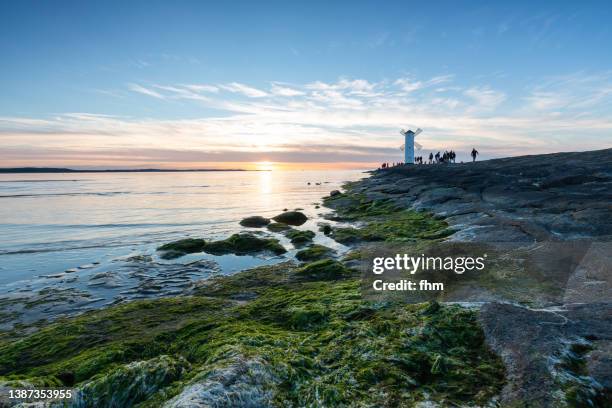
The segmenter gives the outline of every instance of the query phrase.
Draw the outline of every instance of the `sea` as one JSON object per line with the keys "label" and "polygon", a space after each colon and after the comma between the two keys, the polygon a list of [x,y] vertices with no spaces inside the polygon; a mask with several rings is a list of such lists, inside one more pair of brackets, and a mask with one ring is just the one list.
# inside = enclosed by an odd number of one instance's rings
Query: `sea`
{"label": "sea", "polygon": [[[280,171],[240,171],[121,173],[0,174],[0,307],[0,326],[10,327],[14,322],[29,323],[135,299],[185,294],[199,281],[221,274],[232,274],[251,267],[294,259],[296,248],[281,234],[239,226],[240,219],[253,215],[272,217],[288,209],[301,209],[310,219],[298,229],[308,229],[316,232],[315,242],[333,247],[340,255],[348,249],[318,231],[321,222],[334,223],[323,218],[330,210],[321,206],[322,198],[345,183],[368,176],[362,171]],[[280,257],[267,254],[252,256],[193,254],[172,260],[161,259],[156,248],[165,243],[188,237],[196,237],[208,240],[223,239],[242,230],[277,238],[289,251]]]}

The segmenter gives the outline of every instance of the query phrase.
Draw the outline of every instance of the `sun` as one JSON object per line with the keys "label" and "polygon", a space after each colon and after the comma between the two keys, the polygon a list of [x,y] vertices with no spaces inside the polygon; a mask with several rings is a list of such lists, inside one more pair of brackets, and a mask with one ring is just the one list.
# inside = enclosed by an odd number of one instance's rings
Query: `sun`
{"label": "sun", "polygon": [[266,171],[270,171],[275,169],[275,167],[274,162],[266,161],[255,162],[255,166],[257,170]]}

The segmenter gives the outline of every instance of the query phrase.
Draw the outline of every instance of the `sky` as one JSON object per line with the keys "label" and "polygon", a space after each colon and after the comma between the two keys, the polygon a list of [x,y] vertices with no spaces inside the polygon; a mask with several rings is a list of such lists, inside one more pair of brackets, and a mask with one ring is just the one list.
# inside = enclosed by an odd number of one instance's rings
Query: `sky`
{"label": "sky", "polygon": [[424,128],[417,140],[424,148],[417,155],[452,148],[463,161],[474,146],[483,158],[607,148],[612,147],[612,7],[611,2],[516,1],[512,2],[308,1],[257,2],[209,1],[0,1],[0,167],[44,166],[82,168],[365,168],[402,160],[400,128]]}

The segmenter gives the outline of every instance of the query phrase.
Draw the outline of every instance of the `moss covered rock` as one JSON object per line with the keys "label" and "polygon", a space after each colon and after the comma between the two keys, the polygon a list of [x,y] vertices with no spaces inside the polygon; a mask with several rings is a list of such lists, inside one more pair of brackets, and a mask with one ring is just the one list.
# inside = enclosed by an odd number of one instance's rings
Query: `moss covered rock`
{"label": "moss covered rock", "polygon": [[290,239],[291,243],[297,246],[304,245],[308,243],[312,242],[312,240],[315,236],[315,232],[308,230],[297,230],[293,229],[284,234]]}
{"label": "moss covered rock", "polygon": [[263,252],[271,252],[277,255],[285,253],[286,249],[281,245],[277,239],[269,238],[261,238],[249,233],[242,233],[238,234],[235,234],[224,240],[210,242],[206,244],[203,250],[208,253],[216,255],[232,254],[242,255]]}
{"label": "moss covered rock", "polygon": [[286,211],[272,218],[274,219],[272,220],[282,223],[294,226],[299,226],[303,224],[308,220],[307,216],[303,213],[299,211]]}
{"label": "moss covered rock", "polygon": [[240,221],[240,225],[245,226],[243,227],[261,228],[271,223],[270,219],[260,216],[251,216],[245,218]]}
{"label": "moss covered rock", "polygon": [[300,279],[317,281],[316,280],[322,281],[327,280],[336,280],[350,277],[352,274],[351,270],[349,269],[341,263],[337,261],[329,259],[324,259],[310,263],[300,268],[295,272],[295,276]]}
{"label": "moss covered rock", "polygon": [[319,244],[315,244],[305,249],[301,250],[296,253],[296,259],[305,262],[315,261],[331,256],[335,251],[328,247]]}
{"label": "moss covered rock", "polygon": [[188,364],[184,359],[174,359],[166,355],[163,355],[146,361],[136,361],[109,371],[94,378],[80,387],[76,394],[76,406],[83,407],[128,407],[147,399],[159,389],[180,378]]}
{"label": "moss covered rock", "polygon": [[188,238],[164,244],[156,249],[162,252],[161,257],[165,259],[174,259],[189,253],[193,253],[202,252],[206,244],[205,239]]}
{"label": "moss covered rock", "polygon": [[273,222],[267,225],[267,229],[273,232],[283,232],[291,229],[291,226],[288,225],[284,223]]}

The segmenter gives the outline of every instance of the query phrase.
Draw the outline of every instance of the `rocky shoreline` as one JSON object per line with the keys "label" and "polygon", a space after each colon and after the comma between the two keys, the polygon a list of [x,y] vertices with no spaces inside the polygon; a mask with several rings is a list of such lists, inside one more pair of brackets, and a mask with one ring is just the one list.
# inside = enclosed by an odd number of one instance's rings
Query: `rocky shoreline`
{"label": "rocky shoreline", "polygon": [[[557,283],[558,296],[548,296],[542,291],[531,292],[527,302],[515,293],[501,293],[498,289],[504,285],[517,285],[509,272],[497,284],[493,296],[477,281],[471,281],[472,300],[483,301],[478,317],[489,345],[503,358],[508,379],[498,401],[504,406],[607,406],[611,402],[612,378],[612,202],[612,149],[581,153],[563,153],[502,159],[458,165],[396,167],[373,173],[372,177],[351,185],[350,192],[327,201],[341,212],[354,198],[419,211],[428,211],[445,220],[454,231],[447,241],[510,245],[530,251],[537,248],[547,257],[561,261],[572,260],[573,264],[550,263],[545,279]],[[518,286],[523,285],[521,293],[532,290],[538,277],[523,267]],[[446,299],[460,301],[466,292],[457,289],[457,299]],[[545,305],[535,309],[533,303]]]}
{"label": "rocky shoreline", "polygon": [[[242,233],[222,241],[182,240],[159,247],[170,258],[201,251],[243,253],[285,250],[270,233],[283,235],[300,248],[298,260],[251,269],[232,276],[214,276],[200,282],[186,295],[160,299],[136,301],[101,309],[25,331],[17,329],[0,335],[0,376],[3,386],[65,386],[79,390],[69,406],[88,407],[121,406],[159,407],[208,406],[286,406],[543,407],[606,406],[610,403],[612,324],[609,285],[604,267],[585,274],[575,267],[548,277],[520,275],[523,287],[513,293],[501,289],[510,272],[469,281],[471,306],[452,304],[466,296],[465,288],[450,290],[448,297],[417,304],[363,299],[360,275],[363,248],[397,244],[425,247],[446,242],[509,242],[521,246],[586,238],[606,244],[612,232],[612,150],[502,159],[473,164],[399,167],[377,172],[327,197],[324,204],[336,210],[329,218],[340,223],[322,224],[319,231],[353,249],[342,257],[312,241],[315,232],[289,227],[296,214],[271,220],[256,216],[243,220],[243,226],[263,229],[262,234]],[[570,302],[577,294],[597,300],[590,303]],[[542,281],[563,279],[563,285],[551,288]],[[533,301],[544,296],[543,305]]]}

